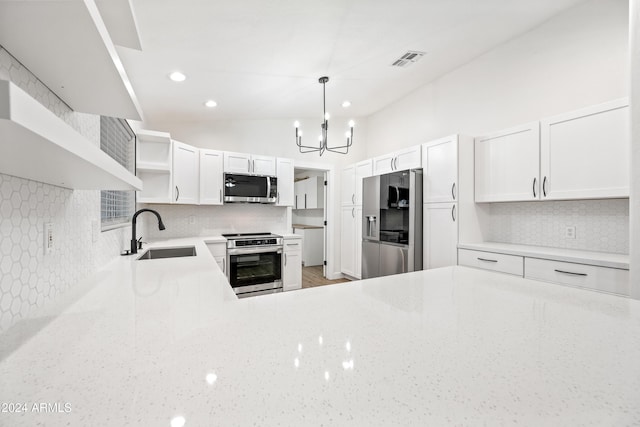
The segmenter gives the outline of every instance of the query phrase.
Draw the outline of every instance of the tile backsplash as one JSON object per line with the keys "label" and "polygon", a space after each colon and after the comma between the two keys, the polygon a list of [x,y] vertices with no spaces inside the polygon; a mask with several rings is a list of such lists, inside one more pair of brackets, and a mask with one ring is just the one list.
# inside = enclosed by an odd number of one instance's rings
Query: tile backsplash
{"label": "tile backsplash", "polygon": [[260,204],[228,204],[220,206],[173,205],[155,204],[138,205],[138,209],[144,207],[155,210],[160,214],[166,227],[163,231],[158,230],[157,222],[153,216],[146,216],[144,224],[144,232],[138,231],[138,236],[142,236],[143,241],[195,236],[208,236],[225,233],[267,232],[278,233],[291,233],[291,229],[286,226],[291,223],[287,218],[287,208]]}
{"label": "tile backsplash", "polygon": [[[117,256],[123,247],[123,242],[128,229],[119,229],[100,233],[95,243],[92,237],[92,221],[100,222],[100,192],[72,190],[6,175],[0,172],[0,332],[9,329],[17,320],[28,318],[35,308],[43,305],[52,300]],[[94,144],[100,145],[100,116],[79,113],[72,110],[17,60],[0,46],[0,79],[11,81],[24,90]],[[54,247],[50,255],[44,256],[44,223],[53,223]]]}
{"label": "tile backsplash", "polygon": [[[625,254],[629,254],[629,199],[608,199],[603,200],[554,201],[534,202],[496,203],[490,205],[490,223],[487,241],[532,245]],[[565,238],[565,227],[576,226],[576,237],[572,238]]]}

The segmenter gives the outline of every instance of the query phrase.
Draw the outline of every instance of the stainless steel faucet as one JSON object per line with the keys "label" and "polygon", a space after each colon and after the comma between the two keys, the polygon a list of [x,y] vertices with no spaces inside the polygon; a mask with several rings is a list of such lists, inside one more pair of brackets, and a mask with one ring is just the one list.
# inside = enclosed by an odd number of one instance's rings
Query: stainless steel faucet
{"label": "stainless steel faucet", "polygon": [[158,226],[159,230],[165,230],[165,227],[163,223],[160,215],[157,211],[150,209],[141,209],[134,213],[132,220],[132,238],[130,244],[130,254],[136,254],[138,249],[138,241],[136,238],[136,224],[138,215],[144,212],[151,212],[157,217],[158,221]]}

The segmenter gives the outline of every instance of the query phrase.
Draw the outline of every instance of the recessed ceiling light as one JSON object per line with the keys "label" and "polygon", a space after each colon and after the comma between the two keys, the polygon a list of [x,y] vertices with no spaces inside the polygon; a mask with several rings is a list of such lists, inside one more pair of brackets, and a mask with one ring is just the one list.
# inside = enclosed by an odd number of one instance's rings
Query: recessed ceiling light
{"label": "recessed ceiling light", "polygon": [[351,106],[351,102],[347,100],[345,100],[344,102],[343,100],[342,106],[343,108],[347,108]]}
{"label": "recessed ceiling light", "polygon": [[175,82],[181,82],[185,80],[186,78],[186,76],[182,73],[178,71],[172,72],[169,76],[170,79]]}
{"label": "recessed ceiling light", "polygon": [[212,108],[217,106],[217,103],[213,100],[207,100],[204,105],[207,107]]}

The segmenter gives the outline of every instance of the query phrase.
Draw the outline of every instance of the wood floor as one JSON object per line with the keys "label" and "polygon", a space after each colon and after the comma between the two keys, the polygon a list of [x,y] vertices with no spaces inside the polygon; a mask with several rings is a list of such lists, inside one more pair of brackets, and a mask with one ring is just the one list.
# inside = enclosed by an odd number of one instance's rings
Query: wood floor
{"label": "wood floor", "polygon": [[323,277],[322,272],[322,266],[311,266],[307,267],[302,267],[302,288],[306,288],[329,285],[339,283],[348,282],[348,279],[343,279],[329,280]]}

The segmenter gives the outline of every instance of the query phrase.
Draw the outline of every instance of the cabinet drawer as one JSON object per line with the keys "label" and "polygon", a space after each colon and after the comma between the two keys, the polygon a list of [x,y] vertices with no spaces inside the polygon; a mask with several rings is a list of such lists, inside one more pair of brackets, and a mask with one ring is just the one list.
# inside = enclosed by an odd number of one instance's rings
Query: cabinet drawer
{"label": "cabinet drawer", "polygon": [[525,278],[587,288],[600,291],[625,295],[629,295],[629,272],[626,270],[588,265],[532,258],[525,258]]}
{"label": "cabinet drawer", "polygon": [[523,257],[519,256],[501,254],[479,251],[463,249],[458,249],[458,261],[459,265],[472,267],[521,276],[523,276],[524,268]]}
{"label": "cabinet drawer", "polygon": [[284,243],[284,252],[302,251],[302,239],[297,239],[293,240],[285,240]]}

